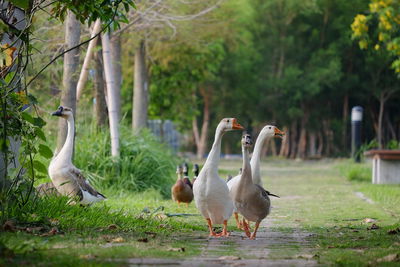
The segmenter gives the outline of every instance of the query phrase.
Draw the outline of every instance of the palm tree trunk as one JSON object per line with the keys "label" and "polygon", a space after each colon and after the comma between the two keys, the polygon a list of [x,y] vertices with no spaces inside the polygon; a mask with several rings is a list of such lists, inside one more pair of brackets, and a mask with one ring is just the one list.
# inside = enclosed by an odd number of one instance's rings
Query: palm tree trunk
{"label": "palm tree trunk", "polygon": [[111,53],[113,62],[113,66],[115,83],[117,88],[117,92],[115,96],[116,98],[116,103],[118,116],[118,120],[121,120],[121,95],[122,77],[121,56],[121,35],[116,35],[111,37]]}
{"label": "palm tree trunk", "polygon": [[94,97],[95,101],[94,108],[96,120],[96,124],[99,128],[105,125],[107,116],[107,106],[105,98],[105,91],[103,71],[102,54],[102,50],[98,50],[100,51],[95,52],[94,57],[95,68],[94,83]]}
{"label": "palm tree trunk", "polygon": [[132,127],[135,133],[136,133],[147,126],[147,121],[148,99],[148,79],[145,58],[146,53],[145,48],[145,42],[142,40],[140,44],[135,53],[134,81],[133,107],[132,122]]}
{"label": "palm tree trunk", "polygon": [[[82,68],[77,85],[77,100],[78,102],[82,94],[85,83],[86,83],[89,71],[89,64],[93,56],[94,52],[94,48],[96,45],[98,38],[96,37],[90,41],[88,47],[83,64]],[[93,27],[92,33],[91,34],[91,38],[92,38],[101,31],[101,23],[100,19],[97,19]]]}
{"label": "palm tree trunk", "polygon": [[[63,89],[61,95],[61,105],[66,106],[72,108],[75,118],[76,110],[76,87],[78,78],[79,54],[79,47],[69,52],[64,55]],[[65,43],[65,50],[75,46],[79,44],[80,38],[81,27],[80,23],[72,12],[68,11],[66,22]],[[57,141],[57,152],[61,149],[64,144],[67,134],[67,121],[61,118],[59,120],[59,129]]]}
{"label": "palm tree trunk", "polygon": [[[196,154],[198,159],[201,159],[204,155],[206,151],[207,147],[207,140],[210,117],[211,92],[209,92],[203,88],[199,90],[202,96],[204,104],[203,109],[203,118],[201,130],[201,131],[200,135],[199,132],[197,124],[197,118],[194,118],[192,125],[197,149]],[[210,90],[211,91],[211,87]]]}
{"label": "palm tree trunk", "polygon": [[120,153],[119,148],[119,124],[116,99],[116,95],[118,94],[117,89],[114,78],[114,74],[112,60],[110,48],[110,41],[108,32],[101,35],[103,51],[102,52],[103,56],[104,70],[107,88],[108,111],[109,115],[109,119],[111,142],[111,153],[113,157],[119,157]]}

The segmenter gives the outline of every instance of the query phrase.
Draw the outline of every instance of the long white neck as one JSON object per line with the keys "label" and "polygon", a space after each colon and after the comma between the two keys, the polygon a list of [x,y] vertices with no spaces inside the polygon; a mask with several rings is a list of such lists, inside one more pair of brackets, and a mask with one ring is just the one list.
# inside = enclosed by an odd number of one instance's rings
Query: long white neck
{"label": "long white neck", "polygon": [[74,148],[74,135],[75,131],[74,126],[74,120],[73,116],[69,116],[66,120],[67,120],[67,126],[68,130],[66,140],[62,148],[56,157],[57,161],[62,163],[66,165],[71,165],[72,163],[72,156]]}
{"label": "long white neck", "polygon": [[218,126],[217,128],[214,143],[213,142],[212,148],[203,167],[203,169],[214,172],[214,173],[218,173],[218,167],[220,158],[221,148],[221,144],[223,133],[223,132]]}
{"label": "long white neck", "polygon": [[250,163],[251,164],[252,174],[253,183],[256,184],[262,185],[260,170],[260,161],[262,148],[264,143],[267,138],[267,135],[261,132],[257,139],[255,144],[254,149]]}
{"label": "long white neck", "polygon": [[243,185],[247,184],[251,184],[253,183],[252,174],[252,166],[250,165],[249,148],[247,147],[242,146],[243,163],[242,166],[242,172],[239,183],[239,188],[243,188]]}

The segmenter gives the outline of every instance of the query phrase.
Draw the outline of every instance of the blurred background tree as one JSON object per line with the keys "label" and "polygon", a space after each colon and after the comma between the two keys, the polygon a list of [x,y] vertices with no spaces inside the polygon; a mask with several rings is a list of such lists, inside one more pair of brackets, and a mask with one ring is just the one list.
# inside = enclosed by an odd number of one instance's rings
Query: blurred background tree
{"label": "blurred background tree", "polygon": [[[398,27],[398,5],[396,1],[342,0],[297,1],[293,0],[231,0],[183,1],[153,0],[136,2],[137,9],[126,11],[123,3],[116,11],[117,22],[110,23],[110,49],[115,89],[121,96],[117,106],[118,124],[123,136],[120,149],[123,157],[117,165],[94,162],[86,167],[89,172],[96,173],[97,164],[102,176],[110,184],[108,178],[130,173],[137,167],[130,165],[124,169],[119,164],[128,164],[138,151],[125,146],[129,144],[143,144],[144,152],[146,143],[156,144],[147,139],[150,119],[165,122],[172,121],[179,132],[180,150],[201,158],[209,151],[216,124],[224,117],[235,117],[255,136],[266,123],[274,124],[288,132],[283,142],[273,140],[264,147],[263,154],[291,158],[348,157],[350,150],[349,129],[351,108],[356,105],[364,106],[363,138],[364,146],[397,147],[400,135],[399,86],[396,71]],[[95,152],[105,156],[111,152],[107,146],[102,153],[90,137],[100,135],[102,139],[109,141],[109,129],[107,125],[109,104],[101,47],[99,43],[94,49],[93,58],[88,65],[88,82],[84,85],[77,109],[77,145],[86,149],[79,150],[78,165],[83,167]],[[42,52],[32,54],[33,65],[27,67],[27,80],[31,78],[47,63],[58,56],[64,49],[65,27],[58,19],[67,17],[66,2],[61,1],[54,11],[51,5],[38,12],[58,14],[58,18],[47,16],[37,16],[30,46]],[[57,60],[46,71],[41,73],[28,87],[38,100],[38,112],[43,115],[56,108],[60,102],[64,62]],[[81,29],[80,40],[87,40],[93,33],[92,27],[96,19],[105,15],[77,16]],[[238,133],[224,137],[222,153],[241,153]],[[45,129],[51,145],[55,142],[56,122],[47,118],[48,124]],[[87,46],[81,45],[78,65],[83,62]],[[171,169],[175,162],[164,163]],[[142,183],[132,188],[146,188]],[[173,175],[173,170],[160,175]],[[133,174],[129,183],[136,179]]]}

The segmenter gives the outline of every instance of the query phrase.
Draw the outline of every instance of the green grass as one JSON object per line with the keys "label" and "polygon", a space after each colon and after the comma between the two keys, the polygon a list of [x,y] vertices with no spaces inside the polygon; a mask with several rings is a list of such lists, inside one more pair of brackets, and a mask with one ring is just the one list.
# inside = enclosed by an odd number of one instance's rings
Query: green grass
{"label": "green grass", "polygon": [[[264,174],[269,176],[264,183],[268,189],[280,195],[281,199],[273,201],[273,207],[272,215],[285,217],[276,223],[280,228],[295,229],[300,228],[314,235],[309,240],[318,261],[324,265],[331,264],[343,266],[364,266],[369,264],[376,265],[376,260],[390,254],[397,253],[400,249],[400,235],[389,235],[387,231],[400,226],[400,212],[398,205],[400,198],[400,186],[379,186],[368,184],[363,181],[350,181],[342,175],[342,170],[336,166],[349,164],[342,161],[338,163],[333,162],[305,163],[292,167],[291,163],[289,168],[279,168],[269,165],[274,171],[265,170]],[[354,195],[356,191],[361,191],[376,203],[371,205]],[[365,218],[373,218],[380,228],[376,230],[368,230],[372,223],[365,223]],[[388,266],[394,266],[399,263],[387,263]]]}
{"label": "green grass", "polygon": [[361,182],[371,182],[372,178],[372,168],[369,163],[356,163],[352,160],[348,160],[345,162],[341,162],[338,166],[340,173],[350,181]]}
{"label": "green grass", "polygon": [[[49,265],[84,265],[111,258],[124,259],[138,257],[170,257],[174,258],[194,255],[199,253],[199,245],[191,241],[188,236],[199,236],[198,232],[207,230],[205,226],[196,216],[187,218],[167,217],[166,214],[186,213],[196,211],[192,204],[188,211],[185,207],[178,208],[175,203],[165,199],[154,190],[134,195],[119,194],[102,203],[89,207],[72,206],[67,204],[67,199],[61,198],[38,199],[34,207],[27,207],[23,210],[23,214],[15,214],[12,220],[21,230],[15,233],[3,232],[0,236],[0,242],[15,255],[10,259],[4,258],[0,260],[0,264],[28,264],[46,261]],[[54,227],[58,228],[59,234],[52,236],[41,237]],[[25,233],[26,227],[39,227],[43,228],[33,233]],[[185,252],[170,251],[171,248],[180,248],[185,247]],[[146,242],[138,241],[147,238]],[[165,209],[160,209],[161,205]]]}

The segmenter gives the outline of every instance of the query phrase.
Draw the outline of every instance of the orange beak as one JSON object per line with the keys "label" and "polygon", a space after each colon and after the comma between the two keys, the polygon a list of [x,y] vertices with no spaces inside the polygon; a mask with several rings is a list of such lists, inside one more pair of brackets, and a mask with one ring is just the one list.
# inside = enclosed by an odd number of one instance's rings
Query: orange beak
{"label": "orange beak", "polygon": [[276,126],[274,130],[275,134],[275,137],[284,138],[282,137],[286,134],[280,130],[279,130]]}
{"label": "orange beak", "polygon": [[233,119],[233,124],[232,129],[237,130],[242,130],[245,128],[239,124],[236,119]]}

